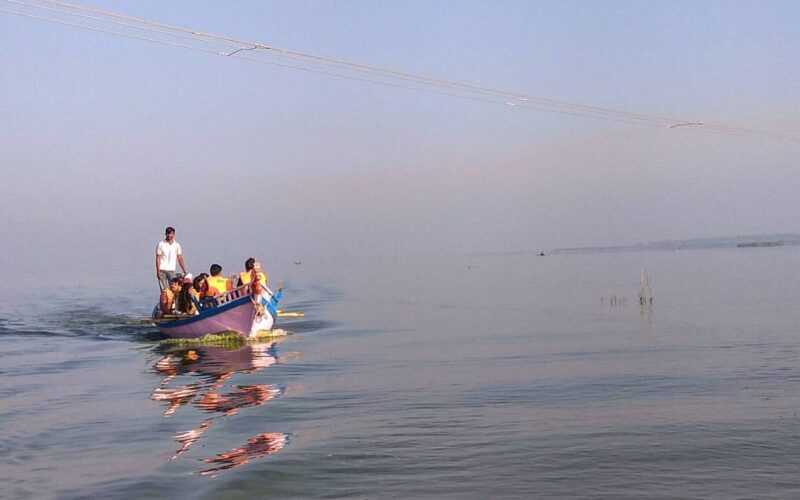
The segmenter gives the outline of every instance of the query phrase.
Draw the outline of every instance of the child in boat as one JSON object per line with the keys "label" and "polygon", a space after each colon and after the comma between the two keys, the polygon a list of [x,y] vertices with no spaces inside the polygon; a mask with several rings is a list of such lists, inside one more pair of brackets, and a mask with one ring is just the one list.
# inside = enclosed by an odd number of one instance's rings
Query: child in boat
{"label": "child in boat", "polygon": [[181,290],[181,278],[173,278],[170,282],[169,287],[164,289],[161,294],[159,301],[159,312],[161,316],[173,313],[175,308],[175,300],[177,295]]}

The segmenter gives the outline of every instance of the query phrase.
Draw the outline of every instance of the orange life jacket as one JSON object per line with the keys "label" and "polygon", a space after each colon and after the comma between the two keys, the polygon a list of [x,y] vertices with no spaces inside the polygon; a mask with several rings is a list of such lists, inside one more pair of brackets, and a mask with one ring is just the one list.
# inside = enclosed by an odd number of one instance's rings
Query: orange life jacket
{"label": "orange life jacket", "polygon": [[173,291],[169,288],[163,289],[162,295],[159,302],[159,306],[162,314],[167,314],[171,312],[173,307],[175,295]]}

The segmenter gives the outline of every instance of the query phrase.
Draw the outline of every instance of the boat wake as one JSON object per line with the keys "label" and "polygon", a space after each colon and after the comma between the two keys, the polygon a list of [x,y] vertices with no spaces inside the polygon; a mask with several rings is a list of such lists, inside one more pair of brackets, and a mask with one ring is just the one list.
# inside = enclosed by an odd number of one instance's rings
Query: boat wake
{"label": "boat wake", "polygon": [[138,319],[123,315],[103,312],[88,308],[80,307],[49,310],[40,312],[36,311],[27,312],[10,317],[0,318],[0,335],[36,336],[85,337],[101,340],[110,340],[131,339],[139,341],[145,341],[152,340],[154,329],[140,325]]}

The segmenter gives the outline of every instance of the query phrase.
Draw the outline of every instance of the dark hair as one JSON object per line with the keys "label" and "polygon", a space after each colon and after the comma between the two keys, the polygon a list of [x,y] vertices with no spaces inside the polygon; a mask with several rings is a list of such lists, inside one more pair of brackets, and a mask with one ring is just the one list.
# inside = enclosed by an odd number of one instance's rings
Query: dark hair
{"label": "dark hair", "polygon": [[210,267],[210,272],[212,276],[216,276],[218,274],[222,272],[222,267],[218,264],[212,264]]}
{"label": "dark hair", "polygon": [[245,271],[249,271],[253,269],[255,264],[255,260],[252,256],[245,261]]}
{"label": "dark hair", "polygon": [[170,281],[171,285],[173,283],[178,283],[180,284],[182,280],[182,278],[174,277],[176,278],[172,278]]}
{"label": "dark hair", "polygon": [[193,285],[189,283],[182,284],[182,288],[178,295],[177,300],[177,310],[183,313],[187,313],[188,314],[191,310],[192,302],[190,290]]}
{"label": "dark hair", "polygon": [[165,229],[165,234],[171,233],[175,233],[175,229],[173,227],[169,226]]}
{"label": "dark hair", "polygon": [[202,273],[194,279],[193,285],[196,291],[202,295],[206,293],[208,289],[208,284],[206,280],[208,273]]}

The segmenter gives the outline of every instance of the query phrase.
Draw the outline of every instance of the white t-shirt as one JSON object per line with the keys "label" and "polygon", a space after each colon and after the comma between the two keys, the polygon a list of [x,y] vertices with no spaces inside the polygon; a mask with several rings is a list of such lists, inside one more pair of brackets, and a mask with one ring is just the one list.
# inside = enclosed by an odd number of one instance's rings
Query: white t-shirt
{"label": "white t-shirt", "polygon": [[165,239],[158,243],[156,254],[159,258],[159,270],[168,271],[176,271],[177,265],[177,257],[182,254],[182,250],[180,244],[173,240],[172,244],[167,243]]}

